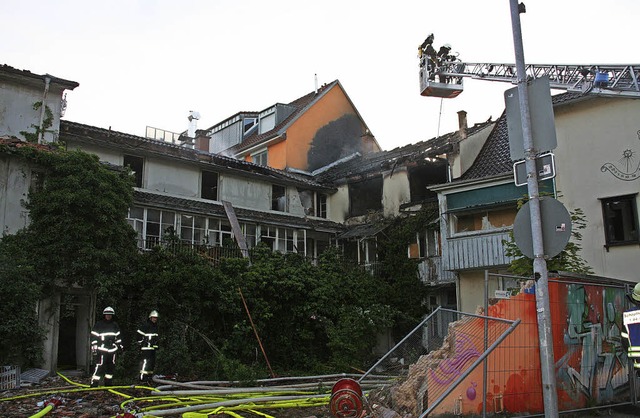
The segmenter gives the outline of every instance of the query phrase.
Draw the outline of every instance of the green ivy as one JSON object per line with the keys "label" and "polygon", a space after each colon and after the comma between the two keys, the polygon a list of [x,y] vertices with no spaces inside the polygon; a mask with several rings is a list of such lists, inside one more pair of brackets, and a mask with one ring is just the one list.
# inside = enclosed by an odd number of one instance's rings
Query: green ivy
{"label": "green ivy", "polygon": [[[45,116],[43,119],[42,126],[31,124],[31,126],[36,132],[20,131],[20,132],[25,138],[27,142],[32,143],[37,143],[39,137],[41,133],[52,132],[48,130],[53,124],[53,113],[49,106],[45,105]],[[42,100],[33,104],[32,108],[36,111],[40,109],[43,105]]]}
{"label": "green ivy", "polygon": [[[7,361],[20,357],[19,364],[34,365],[39,361],[41,344],[34,344],[43,337],[37,326],[36,303],[56,288],[78,286],[103,294],[112,294],[122,280],[135,268],[137,253],[134,230],[126,223],[126,215],[132,200],[132,181],[127,173],[113,170],[99,162],[98,157],[79,151],[66,151],[45,146],[24,143],[17,146],[0,145],[0,153],[9,154],[42,172],[45,177],[41,187],[30,191],[24,206],[29,210],[30,224],[16,234],[3,237],[0,243],[0,254],[2,266],[3,301],[21,301],[21,309],[11,306],[14,302],[0,304],[9,311],[3,313],[0,334],[2,360]],[[24,342],[25,346],[13,345],[16,341]]]}

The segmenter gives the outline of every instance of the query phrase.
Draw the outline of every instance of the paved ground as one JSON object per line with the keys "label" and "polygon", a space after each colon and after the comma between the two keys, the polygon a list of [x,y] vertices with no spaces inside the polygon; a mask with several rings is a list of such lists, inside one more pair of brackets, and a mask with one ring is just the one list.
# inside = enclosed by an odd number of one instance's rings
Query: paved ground
{"label": "paved ground", "polygon": [[609,408],[591,410],[574,414],[564,414],[560,416],[568,418],[576,417],[574,418],[583,418],[581,417],[589,418],[604,417],[623,418],[635,418],[640,417],[640,405],[632,406],[634,405],[624,405],[626,406],[621,406]]}

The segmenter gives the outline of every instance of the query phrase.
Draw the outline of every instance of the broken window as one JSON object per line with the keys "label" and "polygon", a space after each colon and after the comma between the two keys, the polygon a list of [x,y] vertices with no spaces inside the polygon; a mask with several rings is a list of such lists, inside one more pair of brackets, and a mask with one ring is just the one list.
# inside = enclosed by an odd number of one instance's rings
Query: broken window
{"label": "broken window", "polygon": [[437,199],[437,193],[433,191],[427,190],[429,185],[445,183],[446,181],[446,164],[444,163],[433,162],[432,164],[413,167],[409,167],[410,202],[419,202]]}
{"label": "broken window", "polygon": [[317,193],[316,196],[316,216],[322,218],[327,218],[327,195],[322,193]]}
{"label": "broken window", "polygon": [[614,245],[636,244],[640,241],[638,231],[638,215],[636,201],[636,194],[627,195],[604,199],[601,199],[606,247]]}
{"label": "broken window", "polygon": [[504,208],[498,208],[486,209],[481,211],[473,212],[456,213],[451,215],[453,227],[452,233],[456,233],[480,231],[484,231],[504,228],[513,226],[517,210],[514,204],[514,207]]}
{"label": "broken window", "polygon": [[202,171],[201,196],[204,199],[214,200],[218,200],[218,174],[214,172],[206,171]]}
{"label": "broken window", "polygon": [[310,216],[315,216],[316,214],[314,203],[314,192],[309,190],[299,190],[299,195],[301,204],[303,208],[305,215]]}
{"label": "broken window", "polygon": [[349,183],[349,190],[350,216],[358,216],[363,215],[370,211],[376,211],[382,209],[382,198],[383,180],[382,176],[378,176],[358,182]]}
{"label": "broken window", "polygon": [[124,155],[123,160],[123,166],[129,168],[133,172],[134,178],[134,183],[135,187],[142,187],[143,181],[143,177],[144,159],[141,157],[129,155]]}
{"label": "broken window", "polygon": [[408,258],[423,258],[436,256],[439,254],[438,243],[438,231],[434,230],[417,231],[415,236],[416,238],[415,242],[409,244],[408,251]]}
{"label": "broken window", "polygon": [[272,210],[286,212],[287,210],[286,187],[278,185],[272,185]]}
{"label": "broken window", "polygon": [[305,215],[310,216],[314,216],[323,218],[327,218],[327,195],[323,193],[310,191],[311,190],[300,190],[299,193],[301,203],[304,209]]}

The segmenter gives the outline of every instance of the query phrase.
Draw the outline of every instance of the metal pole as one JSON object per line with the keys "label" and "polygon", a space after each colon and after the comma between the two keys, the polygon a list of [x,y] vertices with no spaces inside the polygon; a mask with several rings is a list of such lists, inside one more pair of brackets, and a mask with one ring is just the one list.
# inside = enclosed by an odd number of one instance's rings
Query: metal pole
{"label": "metal pole", "polygon": [[533,264],[534,278],[536,278],[536,301],[538,326],[543,399],[544,403],[545,417],[558,417],[558,407],[554,363],[553,342],[552,337],[550,307],[548,295],[548,272],[544,253],[541,224],[540,201],[535,159],[537,153],[534,147],[531,129],[527,85],[519,8],[518,0],[510,0],[512,26],[517,73],[517,84],[524,142],[525,158],[525,165],[527,172],[529,201],[531,217],[532,239],[534,257]]}
{"label": "metal pole", "polygon": [[[488,310],[489,288],[489,271],[485,269],[484,276],[484,343],[484,351],[486,352],[488,348]],[[485,358],[483,362],[483,400],[482,417],[485,418],[487,417],[487,396],[488,378],[487,374],[488,370],[487,358]]]}

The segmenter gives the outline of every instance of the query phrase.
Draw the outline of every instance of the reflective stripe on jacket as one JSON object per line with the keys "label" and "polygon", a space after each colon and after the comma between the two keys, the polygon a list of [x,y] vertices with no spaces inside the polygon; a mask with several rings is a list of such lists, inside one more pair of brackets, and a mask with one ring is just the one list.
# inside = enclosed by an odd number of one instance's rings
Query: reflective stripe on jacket
{"label": "reflective stripe on jacket", "polygon": [[141,350],[154,350],[158,348],[158,325],[149,319],[141,325],[137,331],[138,335],[138,342],[141,346]]}
{"label": "reflective stripe on jacket", "polygon": [[101,320],[97,322],[91,332],[91,346],[97,346],[98,351],[112,353],[117,351],[121,346],[120,326],[114,321]]}

